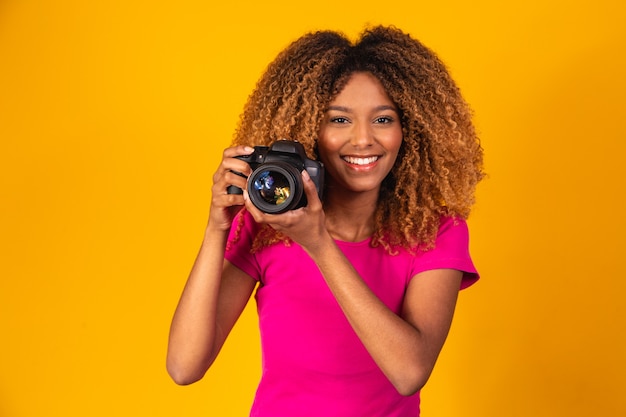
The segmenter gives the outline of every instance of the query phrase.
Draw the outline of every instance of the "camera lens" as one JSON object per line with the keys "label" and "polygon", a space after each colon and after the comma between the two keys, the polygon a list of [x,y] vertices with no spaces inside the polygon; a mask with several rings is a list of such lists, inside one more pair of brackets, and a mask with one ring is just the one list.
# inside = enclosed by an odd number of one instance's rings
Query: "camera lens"
{"label": "camera lens", "polygon": [[248,193],[253,204],[262,211],[268,213],[281,213],[297,207],[302,197],[302,185],[300,181],[300,173],[292,166],[288,164],[277,164],[265,164],[258,167],[252,174],[249,180],[248,187]]}

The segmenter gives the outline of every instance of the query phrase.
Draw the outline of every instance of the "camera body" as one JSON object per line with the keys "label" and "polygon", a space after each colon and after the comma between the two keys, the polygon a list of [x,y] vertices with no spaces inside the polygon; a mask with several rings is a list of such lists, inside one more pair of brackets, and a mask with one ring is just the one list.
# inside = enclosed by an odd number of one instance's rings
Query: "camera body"
{"label": "camera body", "polygon": [[[264,146],[255,146],[253,154],[235,157],[248,163],[253,171],[248,180],[247,189],[251,202],[260,210],[266,213],[276,214],[306,206],[307,202],[301,177],[301,171],[306,170],[316,187],[320,199],[322,198],[324,177],[324,168],[321,162],[307,158],[304,148],[299,142],[284,139],[274,142],[270,147]],[[243,192],[239,187],[229,186],[227,192],[231,194],[239,194]]]}

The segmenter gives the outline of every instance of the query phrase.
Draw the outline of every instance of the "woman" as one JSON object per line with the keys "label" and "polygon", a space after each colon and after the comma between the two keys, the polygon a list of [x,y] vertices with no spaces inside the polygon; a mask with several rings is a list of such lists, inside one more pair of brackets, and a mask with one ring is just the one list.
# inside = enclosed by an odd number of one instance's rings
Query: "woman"
{"label": "woman", "polygon": [[[327,31],[307,34],[287,47],[267,69],[245,107],[232,147],[225,150],[222,161],[213,178],[212,203],[204,240],[172,322],[167,362],[168,370],[176,383],[187,384],[201,379],[215,359],[228,334],[256,288],[263,354],[263,374],[251,412],[252,416],[419,416],[419,391],[427,381],[450,328],[459,289],[469,286],[479,278],[468,252],[468,233],[465,221],[473,204],[475,187],[482,177],[482,151],[471,120],[471,112],[445,67],[431,51],[396,28],[378,27],[366,31],[354,45],[341,34]],[[279,214],[264,213],[252,203],[246,190],[242,195],[225,192],[230,185],[246,189],[246,178],[253,170],[241,157],[253,153],[255,145],[267,146],[282,138],[300,141],[309,156],[323,162],[326,177],[322,202],[306,169],[301,173],[307,206]]]}

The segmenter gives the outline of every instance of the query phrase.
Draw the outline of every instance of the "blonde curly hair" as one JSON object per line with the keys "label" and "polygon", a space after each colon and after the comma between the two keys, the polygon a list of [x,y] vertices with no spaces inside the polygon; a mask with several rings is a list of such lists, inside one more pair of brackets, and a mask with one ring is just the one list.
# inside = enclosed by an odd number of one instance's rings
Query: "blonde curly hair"
{"label": "blonde curly hair", "polygon": [[[316,144],[322,120],[328,105],[340,93],[354,72],[368,72],[377,78],[399,110],[403,134],[403,142],[394,167],[381,186],[375,217],[375,231],[371,241],[374,246],[381,245],[391,254],[401,247],[411,251],[431,248],[434,244],[442,215],[467,219],[473,204],[476,185],[483,177],[483,152],[472,121],[472,112],[445,66],[433,52],[411,36],[394,27],[377,26],[365,30],[354,44],[345,35],[332,31],[320,31],[307,34],[292,43],[270,64],[246,103],[233,139],[233,145],[269,145],[279,139],[285,138],[300,141],[310,158],[316,158]],[[268,226],[262,227],[253,246],[255,250],[279,241],[290,242]]]}

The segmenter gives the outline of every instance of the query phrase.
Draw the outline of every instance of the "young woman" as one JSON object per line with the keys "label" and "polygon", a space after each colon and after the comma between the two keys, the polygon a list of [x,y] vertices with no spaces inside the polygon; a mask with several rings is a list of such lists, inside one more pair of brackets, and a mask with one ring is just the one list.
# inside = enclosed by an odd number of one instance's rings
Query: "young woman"
{"label": "young woman", "polygon": [[[356,43],[333,31],[309,33],[288,46],[269,66],[246,105],[232,147],[226,149],[213,179],[211,210],[204,240],[172,321],[167,361],[168,372],[178,384],[190,384],[202,378],[217,356],[227,336],[255,289],[262,338],[263,371],[251,416],[419,416],[419,392],[428,379],[450,328],[459,289],[469,286],[479,278],[469,254],[466,220],[474,201],[474,189],[482,177],[482,151],[471,120],[471,112],[450,75],[435,54],[408,35],[392,27],[376,27],[365,31]],[[301,173],[307,206],[277,214],[267,214],[250,201],[245,179],[253,170],[241,157],[255,152],[253,146],[268,146],[283,137],[301,143],[310,158],[319,160],[326,170],[322,200],[306,169]],[[234,185],[244,190],[243,194],[229,194],[227,188]]]}

